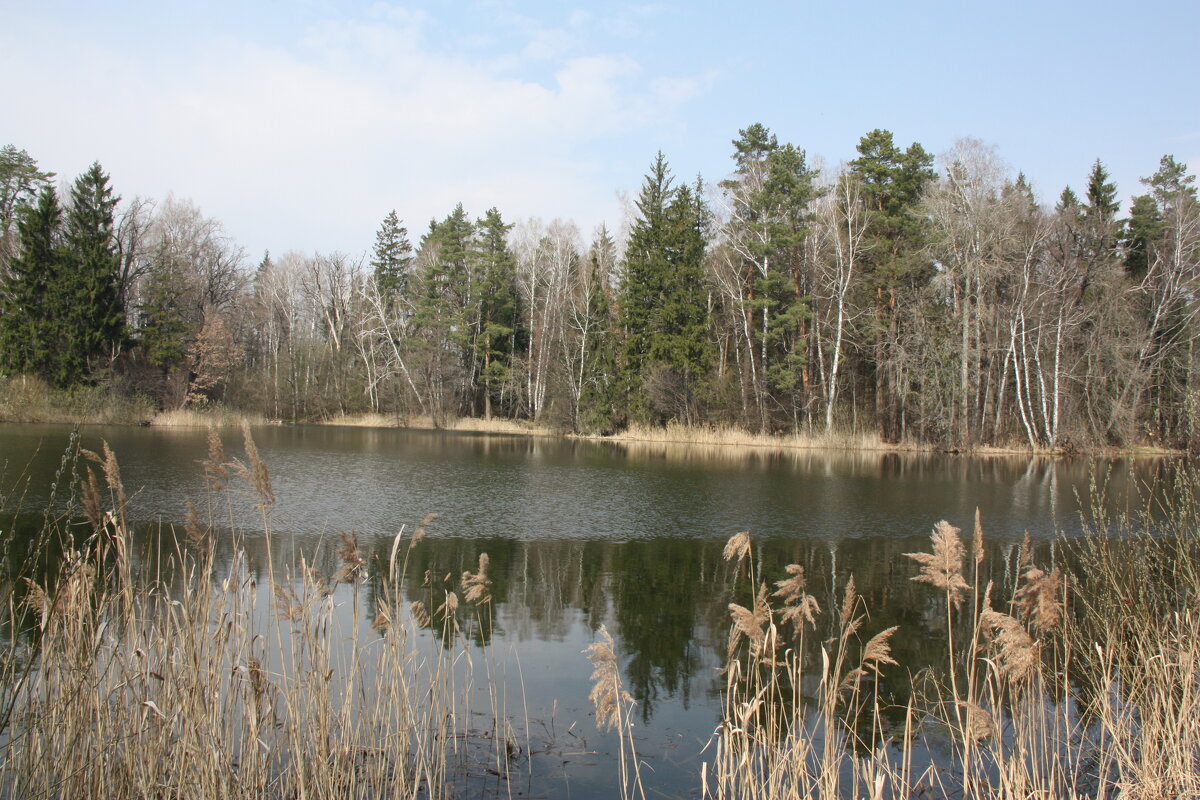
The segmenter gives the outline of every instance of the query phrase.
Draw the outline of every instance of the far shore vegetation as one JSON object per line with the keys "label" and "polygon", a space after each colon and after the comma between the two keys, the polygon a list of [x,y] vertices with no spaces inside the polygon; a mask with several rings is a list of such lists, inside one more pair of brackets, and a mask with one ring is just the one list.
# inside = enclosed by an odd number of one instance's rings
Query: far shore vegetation
{"label": "far shore vegetation", "polygon": [[[310,424],[370,428],[396,428],[514,436],[564,437],[632,444],[639,443],[713,450],[744,448],[785,450],[794,449],[899,452],[940,452],[943,448],[919,442],[888,443],[875,434],[815,433],[755,433],[729,425],[633,424],[615,433],[581,433],[520,419],[456,417],[436,421],[429,416],[406,416],[367,412],[306,421]],[[158,410],[148,397],[127,397],[109,386],[84,386],[58,391],[38,378],[24,377],[7,379],[0,376],[0,422],[155,426],[160,427],[236,427],[242,425],[284,424],[254,411],[243,411],[216,402],[176,409]],[[969,452],[982,456],[1075,455],[1076,449],[1031,448],[1018,440],[1003,446],[978,446]],[[1132,447],[1097,447],[1087,450],[1093,454],[1161,456],[1178,455],[1181,451],[1162,447],[1144,445]]]}
{"label": "far shore vegetation", "polygon": [[655,155],[625,219],[586,233],[569,220],[506,219],[499,209],[442,209],[414,236],[396,214],[383,209],[374,242],[363,242],[361,254],[280,252],[249,256],[215,219],[185,200],[120,197],[98,162],[66,186],[17,145],[0,147],[0,377],[0,419],[118,422],[397,422],[441,428],[699,440],[709,443],[998,452],[1198,451],[1200,438],[1200,203],[1189,167],[1168,154],[1152,164],[1127,209],[1102,160],[1052,196],[1038,197],[1025,177],[983,142],[964,138],[938,157],[879,128],[860,137],[856,159],[824,169],[800,147],[753,123],[733,138],[728,175],[678,180],[663,152]]}

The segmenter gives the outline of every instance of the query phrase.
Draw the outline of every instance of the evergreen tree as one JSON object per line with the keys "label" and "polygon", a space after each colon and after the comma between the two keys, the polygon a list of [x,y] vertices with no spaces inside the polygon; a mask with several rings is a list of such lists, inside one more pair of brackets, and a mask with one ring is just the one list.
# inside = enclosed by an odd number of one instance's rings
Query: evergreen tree
{"label": "evergreen tree", "polygon": [[413,259],[413,254],[407,230],[401,225],[395,210],[391,210],[384,219],[377,233],[371,263],[376,284],[386,302],[391,303],[406,292],[409,272]]}
{"label": "evergreen tree", "polygon": [[1129,218],[1126,224],[1123,243],[1124,251],[1124,265],[1127,273],[1132,279],[1140,281],[1145,277],[1149,268],[1150,248],[1157,239],[1162,229],[1163,219],[1154,198],[1149,195],[1140,195],[1133,198]]}
{"label": "evergreen tree", "polygon": [[187,277],[166,251],[166,243],[160,242],[154,268],[146,279],[142,294],[138,342],[148,361],[158,369],[164,378],[183,362],[189,347],[200,327],[199,320],[188,313],[190,286]]}
{"label": "evergreen tree", "polygon": [[461,203],[442,221],[431,221],[429,230],[422,239],[420,260],[423,264],[412,323],[423,353],[426,392],[436,424],[442,424],[444,415],[457,412],[469,398],[474,382],[473,343],[477,308],[472,308],[471,244],[474,228]]}
{"label": "evergreen tree", "polygon": [[611,295],[610,270],[616,259],[616,246],[606,227],[601,226],[592,245],[589,259],[588,292],[585,313],[589,325],[588,338],[584,345],[583,375],[578,416],[579,426],[586,431],[610,432],[617,416],[616,384],[617,374],[617,354],[614,348],[617,324]]}
{"label": "evergreen tree", "polygon": [[55,175],[51,172],[44,172],[38,169],[37,162],[25,151],[10,144],[0,148],[0,277],[16,244],[14,236],[18,209],[23,206],[33,204],[37,199],[40,192]]}
{"label": "evergreen tree", "polygon": [[700,197],[688,187],[674,188],[665,156],[659,152],[646,178],[637,204],[639,215],[629,240],[621,302],[621,323],[625,336],[623,351],[623,379],[630,396],[631,413],[636,417],[666,419],[674,417],[690,421],[697,382],[707,374],[711,364],[711,345],[709,340],[703,266],[708,211]]}
{"label": "evergreen tree", "polygon": [[810,317],[810,298],[806,296],[807,277],[804,272],[803,243],[809,232],[809,205],[815,194],[813,183],[815,173],[807,168],[805,152],[789,144],[780,146],[775,136],[759,123],[740,131],[741,138],[734,141],[735,175],[722,183],[731,211],[724,237],[740,262],[736,270],[747,322],[743,327],[747,362],[751,364],[753,397],[762,428],[770,427],[770,406],[785,407],[798,382],[806,361],[806,322]]}
{"label": "evergreen tree", "polygon": [[483,398],[484,414],[487,419],[492,416],[493,400],[504,401],[513,380],[512,368],[518,345],[519,315],[515,288],[516,260],[507,245],[507,235],[512,226],[504,223],[498,210],[492,207],[476,224],[476,240],[474,253],[476,285],[473,294],[478,300],[479,308],[476,318],[476,330],[473,343],[474,357],[480,365],[478,378]]}
{"label": "evergreen tree", "polygon": [[9,275],[0,295],[0,370],[10,375],[33,374],[52,381],[55,377],[55,360],[64,313],[61,284],[68,269],[69,257],[61,242],[62,214],[54,188],[46,185],[38,196],[36,205],[22,207],[18,216],[20,249],[9,264]]}
{"label": "evergreen tree", "polygon": [[874,303],[875,344],[873,357],[876,415],[883,437],[892,442],[901,436],[901,398],[900,377],[894,359],[899,350],[901,305],[911,299],[908,295],[927,283],[932,271],[924,252],[926,233],[924,221],[917,211],[918,202],[937,175],[932,169],[933,157],[915,142],[902,152],[896,145],[889,131],[877,129],[862,137],[858,146],[859,157],[850,163],[851,173],[861,180],[864,205],[868,213],[870,235],[864,249],[864,278]]}
{"label": "evergreen tree", "polygon": [[1081,248],[1083,257],[1093,264],[1096,271],[1102,270],[1115,257],[1120,239],[1120,228],[1116,216],[1119,210],[1116,185],[1109,180],[1109,176],[1101,161],[1097,158],[1088,177],[1085,203],[1082,208]]}
{"label": "evergreen tree", "polygon": [[65,243],[71,257],[71,269],[62,287],[66,313],[63,331],[65,347],[56,369],[55,381],[62,386],[80,382],[97,369],[110,363],[126,341],[125,312],[122,304],[119,281],[120,260],[114,235],[114,209],[120,198],[114,197],[106,175],[98,163],[94,164],[76,180],[71,190],[71,206],[66,219]]}

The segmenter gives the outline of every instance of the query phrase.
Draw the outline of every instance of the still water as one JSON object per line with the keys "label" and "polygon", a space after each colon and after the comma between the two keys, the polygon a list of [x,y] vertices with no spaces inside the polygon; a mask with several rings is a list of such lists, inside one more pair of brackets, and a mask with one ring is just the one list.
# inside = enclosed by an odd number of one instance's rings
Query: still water
{"label": "still water", "polygon": [[[928,548],[929,530],[941,518],[969,531],[978,507],[998,585],[1012,578],[1016,546],[1027,531],[1047,559],[1055,558],[1055,539],[1079,532],[1080,502],[1089,503],[1100,485],[1110,507],[1132,504],[1172,469],[1168,462],[991,458],[638,445],[432,432],[325,427],[261,427],[253,432],[278,500],[267,516],[254,511],[249,497],[222,498],[218,515],[243,534],[251,558],[265,559],[264,528],[271,530],[281,571],[298,557],[331,561],[340,532],[355,532],[365,550],[386,560],[397,530],[437,514],[409,564],[409,586],[418,587],[425,572],[459,574],[486,551],[491,561],[494,624],[486,635],[500,671],[519,686],[520,714],[538,740],[532,779],[511,795],[601,797],[613,794],[615,740],[596,731],[588,701],[590,665],[582,653],[604,623],[617,641],[625,682],[637,702],[639,754],[645,759],[644,779],[651,797],[692,794],[719,713],[719,675],[728,633],[728,604],[740,597],[736,571],[720,554],[731,534],[749,529],[757,544],[757,570],[772,582],[789,562],[803,564],[822,609],[835,608],[851,575],[871,614],[868,634],[898,624],[893,651],[905,671],[929,664],[940,650],[941,620],[925,590],[910,581],[917,567],[901,554]],[[98,451],[105,440],[117,454],[129,499],[129,517],[141,523],[182,524],[189,498],[199,503],[209,497],[200,462],[207,454],[204,430],[89,426],[80,431],[82,447]],[[70,488],[49,495],[72,430],[64,426],[0,425],[0,490],[6,498],[3,512],[39,513],[49,504],[63,508]],[[222,433],[227,455],[242,455],[240,432]]]}

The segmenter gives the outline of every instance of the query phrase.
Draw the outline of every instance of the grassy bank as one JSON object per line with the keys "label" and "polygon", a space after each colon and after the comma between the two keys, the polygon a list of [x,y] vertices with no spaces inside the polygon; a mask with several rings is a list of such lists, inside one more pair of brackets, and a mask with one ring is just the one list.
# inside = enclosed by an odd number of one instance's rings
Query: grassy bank
{"label": "grassy bank", "polygon": [[12,422],[45,423],[137,424],[150,420],[155,414],[153,403],[147,398],[127,398],[113,387],[102,385],[77,387],[70,390],[55,390],[39,379],[26,377],[0,378],[0,421]]}
{"label": "grassy bank", "polygon": [[55,389],[37,377],[0,378],[0,422],[88,424],[144,424],[173,427],[223,427],[238,426],[245,422],[259,425],[266,421],[262,415],[244,412],[218,405],[158,411],[152,400],[143,396],[129,397],[110,385],[81,386],[68,390]]}
{"label": "grassy bank", "polygon": [[150,425],[164,427],[238,427],[244,424],[257,425],[266,424],[266,420],[262,415],[244,412],[217,405],[198,408],[193,407],[160,411],[150,419]]}
{"label": "grassy bank", "polygon": [[733,427],[694,427],[672,424],[662,427],[634,424],[624,430],[611,435],[597,438],[607,441],[624,442],[648,442],[728,447],[811,449],[838,449],[899,451],[920,449],[913,446],[887,444],[876,434],[852,434],[835,432],[828,434],[757,434]]}
{"label": "grassy bank", "polygon": [[506,435],[541,436],[557,436],[562,434],[550,428],[522,420],[509,419],[496,417],[489,419],[469,417],[458,417],[445,420],[439,425],[435,425],[433,419],[427,416],[402,417],[379,414],[357,414],[353,415],[338,416],[323,420],[319,424],[336,426],[394,428],[406,428],[418,430],[439,430]]}

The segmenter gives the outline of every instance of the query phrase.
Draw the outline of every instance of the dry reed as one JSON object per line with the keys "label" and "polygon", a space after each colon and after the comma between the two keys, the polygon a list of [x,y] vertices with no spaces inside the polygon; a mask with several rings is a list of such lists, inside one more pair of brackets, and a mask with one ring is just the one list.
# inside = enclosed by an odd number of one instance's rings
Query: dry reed
{"label": "dry reed", "polygon": [[[362,797],[439,798],[478,794],[491,772],[517,755],[511,722],[494,718],[492,729],[503,737],[477,735],[472,715],[504,711],[498,682],[488,675],[486,707],[479,710],[469,642],[454,638],[425,649],[418,634],[428,617],[404,601],[403,570],[380,576],[374,614],[378,638],[366,637],[337,611],[336,592],[358,592],[367,564],[353,535],[341,537],[336,578],[350,584],[342,590],[301,559],[291,581],[275,575],[270,563],[265,593],[236,532],[227,567],[214,567],[212,528],[191,505],[186,534],[153,568],[134,552],[123,512],[125,497],[116,458],[107,447],[87,458],[100,465],[108,491],[103,494],[90,468],[83,493],[94,532],[45,580],[24,579],[34,644],[21,664],[8,660],[2,679],[6,712],[0,762],[0,797],[218,798]],[[231,463],[264,509],[274,498],[269,475],[247,429],[245,461],[228,462],[214,445],[204,470],[211,480]],[[20,608],[8,614],[20,630]]]}

